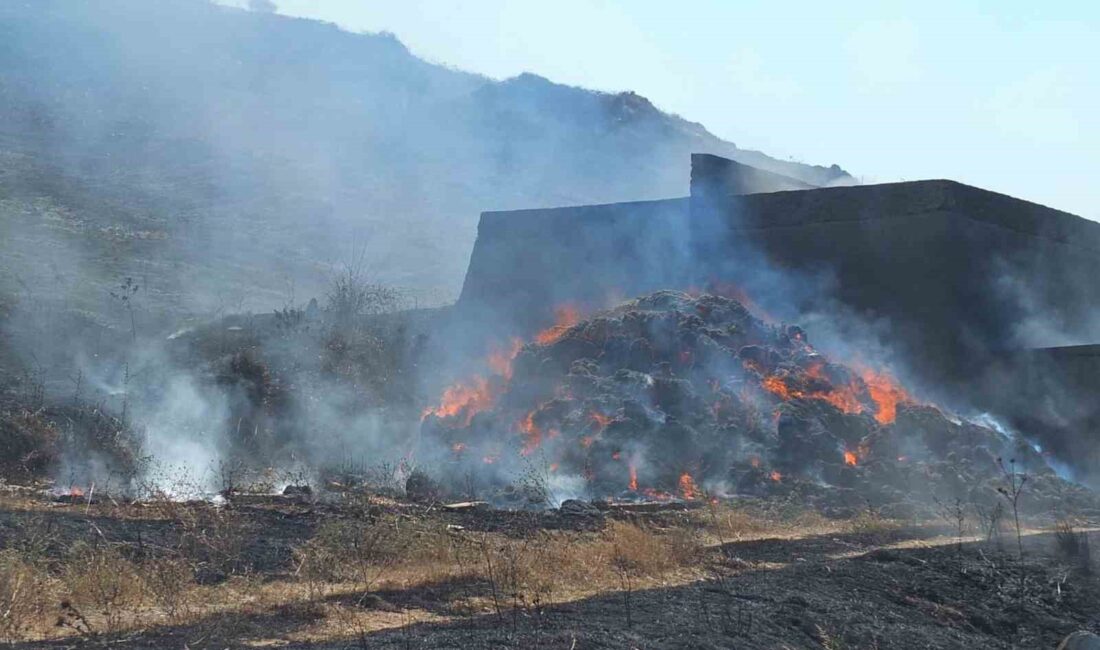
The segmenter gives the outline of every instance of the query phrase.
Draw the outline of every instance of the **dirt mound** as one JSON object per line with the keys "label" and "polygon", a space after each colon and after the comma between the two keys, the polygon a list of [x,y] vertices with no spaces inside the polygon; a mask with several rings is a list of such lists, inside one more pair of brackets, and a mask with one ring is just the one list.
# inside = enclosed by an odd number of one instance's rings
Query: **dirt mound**
{"label": "dirt mound", "polygon": [[[440,406],[426,410],[422,429],[428,439],[442,443],[452,457],[443,472],[463,477],[494,475],[475,466],[523,468],[527,477],[544,471],[544,483],[590,497],[700,498],[708,492],[753,495],[798,492],[824,509],[844,513],[869,506],[907,513],[916,505],[948,501],[993,505],[1007,473],[1028,473],[1030,482],[1022,500],[1026,508],[1041,509],[1055,496],[1092,504],[1092,494],[1059,478],[1039,452],[1020,436],[957,418],[915,398],[884,371],[835,363],[815,350],[800,326],[769,324],[756,317],[739,301],[719,296],[664,291],[646,295],[580,322],[564,309],[562,322],[537,335],[535,341],[489,360],[495,375],[458,383],[447,390]],[[506,480],[479,479],[481,489]]]}

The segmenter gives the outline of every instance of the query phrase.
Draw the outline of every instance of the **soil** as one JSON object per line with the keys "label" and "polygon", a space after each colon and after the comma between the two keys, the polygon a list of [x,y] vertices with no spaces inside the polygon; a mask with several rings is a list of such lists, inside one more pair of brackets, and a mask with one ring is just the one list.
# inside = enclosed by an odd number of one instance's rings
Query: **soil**
{"label": "soil", "polygon": [[[160,627],[116,635],[93,635],[50,642],[16,643],[14,648],[226,648],[267,646],[293,648],[924,648],[1055,648],[1062,637],[1078,629],[1100,630],[1100,579],[1084,565],[1057,558],[1055,533],[1036,530],[1024,536],[1024,560],[1018,560],[1014,534],[995,541],[964,539],[961,544],[933,524],[721,542],[702,558],[694,577],[640,590],[627,578],[619,589],[589,598],[548,606],[507,604],[498,611],[468,613],[455,606],[460,597],[489,592],[491,585],[479,579],[427,582],[408,589],[383,589],[355,596],[335,595],[328,598],[374,611],[389,623],[369,632],[306,642],[291,640],[322,617],[316,604],[274,606],[261,612],[215,614],[196,624]],[[449,510],[438,504],[413,504],[379,498],[367,509],[268,496],[219,507],[200,502],[174,506],[189,511],[191,519],[216,512],[227,515],[248,534],[239,572],[276,578],[293,572],[292,549],[310,538],[323,521],[343,517],[369,517],[384,513],[469,531],[493,531],[521,537],[549,529],[586,534],[617,518],[643,522],[656,529],[693,525],[689,509],[668,506],[606,509],[599,516],[570,516],[557,512],[509,512],[479,506]],[[115,506],[100,504],[42,504],[0,510],[0,546],[11,546],[26,529],[48,525],[58,554],[78,541],[107,541],[137,555],[172,546],[182,533],[181,523],[160,517],[155,507],[138,504]],[[407,611],[420,611],[420,622],[401,622]],[[1100,545],[1100,534],[1091,532],[1092,547]],[[212,573],[210,582],[226,578]]]}

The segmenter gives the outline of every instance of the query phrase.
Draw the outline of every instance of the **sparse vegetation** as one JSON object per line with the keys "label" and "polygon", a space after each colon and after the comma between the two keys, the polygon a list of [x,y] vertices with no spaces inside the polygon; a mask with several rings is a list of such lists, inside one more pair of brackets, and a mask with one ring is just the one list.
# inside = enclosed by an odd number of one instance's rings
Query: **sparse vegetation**
{"label": "sparse vegetation", "polygon": [[[255,506],[189,503],[160,498],[138,505],[106,501],[68,506],[64,521],[31,500],[5,502],[9,513],[24,512],[20,535],[6,539],[0,555],[0,634],[12,641],[61,637],[119,639],[156,637],[158,629],[187,629],[219,639],[256,640],[278,633],[299,640],[343,639],[365,648],[389,626],[404,628],[400,643],[412,642],[408,627],[431,621],[477,621],[486,616],[514,643],[560,624],[560,608],[593,607],[607,596],[613,634],[649,629],[655,592],[665,599],[687,598],[698,625],[747,640],[776,624],[769,610],[758,605],[780,598],[766,584],[805,563],[824,563],[817,587],[797,581],[798,593],[809,593],[830,583],[829,571],[861,571],[913,551],[873,549],[896,547],[915,533],[869,512],[839,522],[777,504],[739,505],[714,502],[703,508],[605,516],[594,526],[552,528],[546,514],[477,510],[446,516],[435,504],[409,505],[361,492],[350,492],[321,515],[313,507],[271,497]],[[1087,553],[1087,536],[1065,523],[1052,533],[1062,560],[1077,564]],[[989,580],[990,598],[999,598],[1000,570],[990,572],[967,545],[950,553],[974,563],[976,580]],[[830,642],[860,648],[849,622],[819,622]],[[245,623],[249,618],[277,615],[301,631],[260,630]],[[1080,571],[1057,582],[1064,594],[1084,593],[1093,578]],[[929,571],[940,559],[922,550],[924,559],[896,566]],[[914,616],[932,606],[910,594]],[[1039,580],[1034,557],[1026,567],[1029,583]],[[246,485],[237,485],[239,495],[257,494]],[[852,553],[858,542],[871,559]],[[793,556],[784,547],[803,545]]]}

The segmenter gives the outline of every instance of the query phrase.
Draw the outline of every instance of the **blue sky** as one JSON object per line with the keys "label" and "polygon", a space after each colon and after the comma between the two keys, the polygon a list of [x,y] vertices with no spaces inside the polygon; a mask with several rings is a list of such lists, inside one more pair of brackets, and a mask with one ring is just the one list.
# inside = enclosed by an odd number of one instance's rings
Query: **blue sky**
{"label": "blue sky", "polygon": [[1100,37],[1100,3],[985,2],[866,3],[609,0],[275,0],[281,13],[332,21],[351,31],[392,31],[419,57],[501,79],[529,70],[559,82],[608,91],[633,90],[651,99],[659,107],[703,124],[719,136],[778,157],[820,164],[838,163],[867,182],[932,178],[950,178],[1032,200],[1100,221]]}

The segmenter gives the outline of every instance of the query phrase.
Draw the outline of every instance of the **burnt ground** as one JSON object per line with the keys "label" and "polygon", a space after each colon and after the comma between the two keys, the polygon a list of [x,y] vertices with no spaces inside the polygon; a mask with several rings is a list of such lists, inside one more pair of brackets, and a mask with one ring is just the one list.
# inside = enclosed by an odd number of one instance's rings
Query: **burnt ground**
{"label": "burnt ground", "polygon": [[[498,606],[469,614],[457,602],[474,597],[488,598],[495,587],[483,578],[449,578],[398,589],[384,588],[365,593],[328,595],[321,600],[373,611],[389,621],[379,628],[303,641],[300,633],[323,619],[323,603],[290,603],[258,611],[213,613],[187,625],[164,625],[116,634],[89,634],[52,641],[15,643],[13,648],[217,648],[266,646],[296,648],[849,648],[1054,648],[1062,637],[1077,629],[1100,631],[1100,579],[1083,565],[1059,557],[1054,532],[1035,532],[1025,537],[1024,561],[1017,560],[1014,535],[1008,534],[999,542],[967,541],[959,546],[935,526],[897,527],[723,543],[709,549],[690,578],[642,590],[626,575],[618,588],[595,596],[549,606],[503,600]],[[278,577],[293,572],[292,549],[310,538],[322,522],[339,517],[371,518],[383,510],[390,515],[520,536],[546,528],[586,534],[611,517],[644,521],[657,528],[692,525],[685,512],[613,513],[602,519],[564,517],[555,513],[514,513],[479,510],[448,512],[439,508],[392,503],[353,512],[330,505],[276,502],[217,509],[222,522],[231,522],[246,546],[232,551],[239,564],[226,567],[213,555],[206,560],[207,581],[226,579],[219,571]],[[142,507],[108,508],[101,505],[6,509],[0,512],[0,546],[24,543],[36,529],[49,531],[50,554],[62,554],[77,541],[100,540],[139,555],[178,545],[182,536],[216,529],[209,505],[173,506],[175,521],[141,512]],[[411,610],[433,619],[402,619]],[[1100,543],[1100,535],[1092,532],[1092,547]]]}

